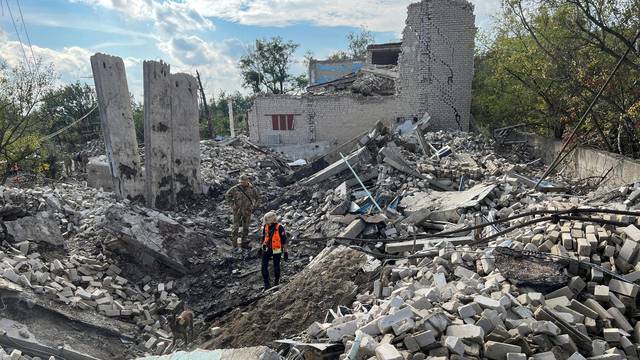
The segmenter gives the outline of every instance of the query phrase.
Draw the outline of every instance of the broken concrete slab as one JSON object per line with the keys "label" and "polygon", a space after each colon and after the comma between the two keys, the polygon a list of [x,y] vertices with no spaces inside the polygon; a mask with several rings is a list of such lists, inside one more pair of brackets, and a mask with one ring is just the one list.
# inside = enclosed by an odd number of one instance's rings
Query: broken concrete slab
{"label": "broken concrete slab", "polygon": [[462,192],[442,192],[434,191],[430,193],[418,192],[403,198],[398,206],[403,208],[405,213],[410,216],[415,213],[425,211],[424,209],[432,210],[427,218],[436,221],[447,221],[457,223],[460,218],[458,209],[472,208],[478,206],[495,189],[496,185],[478,185],[470,189]]}
{"label": "broken concrete slab", "polygon": [[[193,236],[188,233],[187,229],[171,219],[159,213],[152,218],[118,205],[113,205],[107,210],[103,226],[125,245],[126,253],[139,261],[142,265],[152,265],[155,260],[181,273],[187,273],[188,271],[184,264],[184,259],[189,255],[185,252],[194,244],[187,244],[188,241],[194,241]],[[118,248],[122,246],[110,242],[109,247]]]}
{"label": "broken concrete slab", "polygon": [[265,346],[258,346],[256,347],[251,347],[235,349],[204,350],[200,349],[189,352],[181,351],[166,355],[154,356],[149,356],[138,358],[138,360],[168,360],[191,359],[233,360],[281,360],[282,358],[278,353]]}
{"label": "broken concrete slab", "polygon": [[[347,164],[342,160],[338,160],[316,173],[301,182],[305,185],[312,185],[317,184],[326,180],[348,169]],[[370,155],[366,148],[360,148],[349,155],[345,157],[351,166],[354,166],[370,156]],[[353,176],[347,176],[350,178]]]}
{"label": "broken concrete slab", "polygon": [[67,345],[55,347],[46,345],[39,341],[29,330],[26,326],[18,322],[4,318],[0,318],[0,344],[8,347],[20,349],[22,352],[45,358],[53,356],[65,359],[76,360],[100,360],[92,356],[82,353],[71,348]]}
{"label": "broken concrete slab", "polygon": [[29,241],[41,243],[47,243],[56,246],[61,246],[65,243],[60,230],[60,224],[53,214],[47,211],[37,213],[35,216],[28,216],[12,221],[5,221],[4,224],[7,229],[7,233],[12,241],[17,243],[24,241]]}

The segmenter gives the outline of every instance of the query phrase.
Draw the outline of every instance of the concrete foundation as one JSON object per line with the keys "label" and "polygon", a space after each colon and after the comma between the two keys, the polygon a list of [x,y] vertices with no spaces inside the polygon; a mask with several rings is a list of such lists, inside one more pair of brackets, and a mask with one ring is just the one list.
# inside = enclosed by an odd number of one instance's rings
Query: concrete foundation
{"label": "concrete foundation", "polygon": [[114,179],[111,173],[108,156],[102,155],[97,157],[93,157],[89,159],[87,167],[87,180],[88,186],[110,192],[115,190]]}
{"label": "concrete foundation", "polygon": [[162,61],[144,61],[143,66],[144,92],[144,130],[145,152],[145,171],[146,175],[145,188],[145,196],[148,207],[168,208],[175,203],[173,188],[172,153],[172,117],[171,84],[170,66]]}
{"label": "concrete foundation", "polygon": [[[640,161],[625,157],[621,155],[591,148],[578,146],[557,169],[564,170],[564,174],[570,176],[580,179],[595,177],[602,177],[609,173],[603,181],[601,186],[611,189],[624,185],[636,182],[640,179]],[[524,134],[529,144],[533,148],[535,155],[543,159],[546,164],[550,164],[557,155],[562,147],[562,142],[559,140],[546,138],[532,134]]]}
{"label": "concrete foundation", "polygon": [[140,157],[138,152],[129,93],[124,64],[121,58],[98,53],[91,57],[91,63],[100,112],[101,125],[103,130],[106,150],[109,160],[111,173],[115,181],[115,191],[121,198],[137,198],[143,194],[143,182]]}

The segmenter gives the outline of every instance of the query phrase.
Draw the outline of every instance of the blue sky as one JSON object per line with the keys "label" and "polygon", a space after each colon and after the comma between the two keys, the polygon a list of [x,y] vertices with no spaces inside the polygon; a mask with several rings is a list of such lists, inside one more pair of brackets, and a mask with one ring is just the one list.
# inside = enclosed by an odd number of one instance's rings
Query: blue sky
{"label": "blue sky", "polygon": [[[305,71],[302,58],[306,51],[312,51],[317,59],[347,47],[345,35],[363,25],[374,32],[376,42],[399,41],[406,14],[406,7],[413,0],[192,0],[172,1],[150,0],[0,0],[0,58],[10,65],[27,60],[32,61],[34,56],[53,63],[62,83],[78,81],[92,84],[89,57],[97,51],[122,57],[125,61],[130,90],[138,100],[142,100],[142,60],[161,59],[170,64],[172,72],[200,72],[206,89],[211,93],[224,89],[232,91],[241,89],[241,81],[237,67],[238,60],[256,38],[279,36],[300,44],[293,72],[300,73]],[[475,5],[477,27],[486,30],[490,29],[492,16],[498,12],[501,0],[471,0]],[[18,34],[25,45],[24,51],[18,40]],[[28,45],[27,34],[32,46]]]}

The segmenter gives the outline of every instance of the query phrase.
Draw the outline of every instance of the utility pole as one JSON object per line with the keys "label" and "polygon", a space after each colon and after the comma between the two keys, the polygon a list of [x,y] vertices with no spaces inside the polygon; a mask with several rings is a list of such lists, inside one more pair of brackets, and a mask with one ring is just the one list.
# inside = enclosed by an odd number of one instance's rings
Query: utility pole
{"label": "utility pole", "polygon": [[196,70],[197,79],[199,84],[200,92],[204,108],[204,116],[206,117],[207,121],[208,134],[210,139],[213,139],[215,135],[213,125],[213,121],[210,115],[203,86],[202,85],[201,78],[199,72]]}
{"label": "utility pole", "polygon": [[231,138],[235,138],[235,122],[233,108],[233,100],[230,96],[227,100],[228,102],[228,108],[229,116],[230,128]]}

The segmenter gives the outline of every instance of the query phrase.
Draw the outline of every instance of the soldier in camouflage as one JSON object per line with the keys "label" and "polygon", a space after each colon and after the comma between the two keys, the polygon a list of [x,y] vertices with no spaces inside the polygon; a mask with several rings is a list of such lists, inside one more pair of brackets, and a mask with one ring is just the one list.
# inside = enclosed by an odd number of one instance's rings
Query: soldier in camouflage
{"label": "soldier in camouflage", "polygon": [[[250,246],[247,240],[252,213],[255,208],[259,206],[260,199],[260,195],[256,188],[252,185],[248,176],[244,174],[239,177],[239,183],[231,188],[225,195],[225,199],[233,210],[233,227],[231,240],[234,248],[239,245],[243,248],[249,248]],[[242,234],[238,245],[238,232],[240,227],[242,227]]]}

